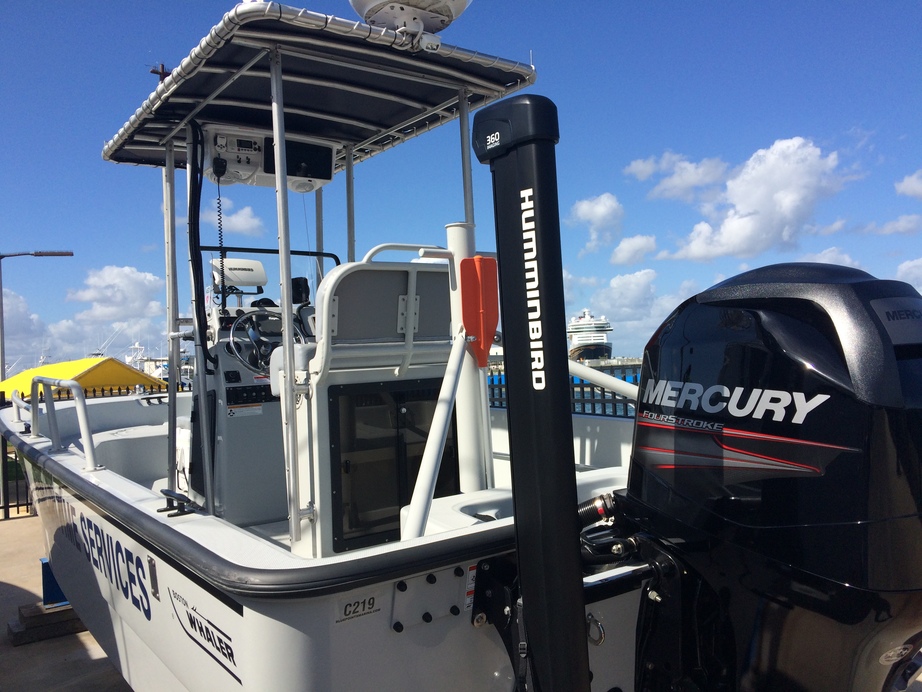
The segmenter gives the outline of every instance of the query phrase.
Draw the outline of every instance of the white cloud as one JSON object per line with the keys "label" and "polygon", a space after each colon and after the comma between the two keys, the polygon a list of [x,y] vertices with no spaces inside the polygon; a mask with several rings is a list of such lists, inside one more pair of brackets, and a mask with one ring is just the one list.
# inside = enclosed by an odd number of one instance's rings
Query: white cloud
{"label": "white cloud", "polygon": [[57,356],[63,358],[84,357],[106,344],[105,354],[118,356],[125,355],[130,345],[136,341],[157,348],[162,345],[164,330],[164,308],[159,299],[164,289],[164,281],[151,273],[139,271],[136,267],[107,266],[100,269],[90,271],[81,289],[67,291],[67,301],[89,303],[90,307],[77,313],[71,318],[49,325],[47,332],[55,347]]}
{"label": "white cloud", "polygon": [[48,326],[48,342],[52,345],[54,360],[82,358],[100,353],[123,360],[130,354],[132,345],[138,343],[147,348],[146,355],[164,355],[166,346],[166,333],[164,320],[152,317],[140,317],[132,319],[105,323],[92,323],[71,319],[62,320]]}
{"label": "white cloud", "polygon": [[775,246],[793,246],[819,201],[836,190],[841,182],[835,173],[838,161],[835,151],[823,157],[821,150],[808,140],[796,138],[776,141],[770,148],[757,151],[727,182],[721,201],[723,209],[722,218],[697,223],[678,251],[672,254],[660,253],[665,257],[706,260],[724,256],[751,257]]}
{"label": "white cloud", "polygon": [[655,282],[658,274],[652,269],[644,269],[630,274],[618,275],[610,279],[607,286],[597,291],[589,301],[595,314],[605,314],[616,328],[611,336],[614,355],[640,356],[646,342],[667,316],[684,300],[698,291],[696,283],[692,281],[684,281],[674,294],[657,295]]}
{"label": "white cloud", "polygon": [[570,304],[581,301],[582,289],[583,287],[593,288],[599,285],[599,280],[594,277],[588,277],[576,276],[570,272],[564,267],[562,270],[563,278],[565,303]]}
{"label": "white cloud", "polygon": [[686,161],[685,157],[674,152],[666,151],[659,158],[653,157],[645,159],[638,159],[633,161],[623,169],[623,173],[642,181],[647,179],[656,173],[663,172],[672,171],[678,163]]}
{"label": "white cloud", "polygon": [[66,298],[68,302],[90,304],[71,317],[46,326],[38,315],[32,313],[24,297],[4,289],[5,339],[7,362],[11,374],[38,365],[40,357],[47,357],[50,362],[85,357],[106,344],[105,355],[121,358],[128,354],[131,345],[138,342],[148,348],[148,353],[159,355],[165,347],[165,321],[161,298],[165,282],[153,274],[130,267],[107,266],[89,272],[81,288],[69,290]]}
{"label": "white cloud", "polygon": [[808,254],[801,257],[799,261],[810,262],[816,262],[842,265],[856,268],[860,268],[860,263],[854,260],[846,253],[836,247],[830,247],[818,253]]}
{"label": "white cloud", "polygon": [[44,327],[38,315],[31,312],[25,298],[9,289],[3,289],[3,299],[4,335],[5,343],[9,343],[11,339],[24,339],[33,338],[42,334]]}
{"label": "white cloud", "polygon": [[834,222],[824,226],[805,226],[805,232],[816,235],[831,235],[840,232],[845,228],[846,224],[845,219],[838,219]]}
{"label": "white cloud", "polygon": [[631,237],[622,239],[611,255],[610,262],[613,264],[631,264],[641,261],[645,255],[656,251],[656,241],[655,236],[641,235]]}
{"label": "white cloud", "polygon": [[922,199],[922,168],[914,173],[905,177],[900,181],[895,184],[896,193]]}
{"label": "white cloud", "polygon": [[153,298],[158,297],[164,289],[164,281],[148,272],[141,272],[133,267],[118,267],[110,265],[98,270],[90,270],[83,289],[68,291],[67,300],[92,303],[90,309],[75,314],[75,319],[94,323],[119,321],[159,315],[163,309],[161,303]]}
{"label": "white cloud", "polygon": [[869,229],[872,232],[883,235],[902,234],[913,234],[922,230],[922,215],[903,215],[894,220],[886,223],[878,229],[873,227]]}
{"label": "white cloud", "polygon": [[922,257],[917,259],[906,261],[902,263],[897,267],[896,276],[897,279],[911,284],[922,293]]}
{"label": "white cloud", "polygon": [[91,325],[70,319],[66,319],[49,325],[48,331],[51,342],[58,346],[56,359],[74,359],[87,356],[96,349],[102,347],[107,339],[115,334],[113,330],[100,328],[100,325]]}
{"label": "white cloud", "polygon": [[644,269],[634,273],[614,276],[609,282],[607,286],[596,293],[593,297],[592,304],[599,309],[611,319],[616,322],[637,320],[648,314],[655,299],[655,288],[653,283],[657,275],[653,269]]}
{"label": "white cloud", "polygon": [[675,162],[670,175],[662,179],[648,195],[652,198],[659,198],[678,199],[690,202],[694,199],[695,192],[702,188],[706,188],[722,182],[726,174],[727,164],[719,159],[713,158],[696,163],[683,160]]}
{"label": "white cloud", "polygon": [[626,175],[629,175],[641,181],[648,180],[658,169],[658,165],[654,156],[647,159],[638,159],[633,161],[621,171]]}
{"label": "white cloud", "polygon": [[[39,316],[31,311],[25,298],[9,289],[3,289],[3,313],[4,320],[3,331],[5,360],[9,376],[21,370],[35,365],[34,359],[42,352],[42,340],[45,330],[45,326]],[[0,379],[5,379],[1,373]]]}
{"label": "white cloud", "polygon": [[[224,197],[222,201],[222,227],[225,232],[252,237],[258,237],[263,235],[265,231],[263,222],[254,212],[251,206],[246,206],[238,211],[229,213],[235,207],[231,199]],[[218,217],[215,200],[211,209],[201,211],[201,221],[211,224],[217,228],[218,222]]]}
{"label": "white cloud", "polygon": [[615,195],[606,192],[596,197],[584,199],[576,202],[571,209],[570,216],[571,223],[585,223],[589,225],[589,240],[580,252],[579,256],[598,251],[602,246],[611,243],[612,234],[619,231],[624,212],[623,207]]}
{"label": "white cloud", "polygon": [[723,182],[726,176],[727,164],[718,158],[704,159],[697,163],[689,161],[682,155],[667,151],[658,158],[654,157],[634,160],[623,169],[623,173],[642,181],[646,180],[659,173],[663,176],[649,194],[650,198],[680,199],[691,203],[697,194]]}

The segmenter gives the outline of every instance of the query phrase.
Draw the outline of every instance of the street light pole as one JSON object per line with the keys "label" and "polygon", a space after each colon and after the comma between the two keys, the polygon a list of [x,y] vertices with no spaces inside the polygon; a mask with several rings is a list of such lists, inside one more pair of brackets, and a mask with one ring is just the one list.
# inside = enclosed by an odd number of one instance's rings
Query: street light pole
{"label": "street light pole", "polygon": [[5,380],[7,376],[6,367],[5,351],[4,328],[2,276],[2,260],[9,257],[26,256],[42,257],[55,256],[73,256],[73,251],[35,251],[33,252],[24,252],[0,254],[0,381]]}

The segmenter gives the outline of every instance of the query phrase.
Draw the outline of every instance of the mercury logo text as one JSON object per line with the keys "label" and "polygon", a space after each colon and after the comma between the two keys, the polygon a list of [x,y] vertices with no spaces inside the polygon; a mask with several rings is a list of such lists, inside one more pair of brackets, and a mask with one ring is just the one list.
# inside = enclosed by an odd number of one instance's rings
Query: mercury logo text
{"label": "mercury logo text", "polygon": [[694,411],[701,410],[707,413],[719,413],[724,411],[737,418],[750,417],[760,420],[768,414],[775,421],[786,421],[791,414],[790,423],[802,424],[808,414],[831,397],[826,394],[818,394],[809,399],[803,392],[790,392],[782,390],[737,387],[732,389],[723,385],[713,385],[707,388],[700,383],[660,380],[647,382],[643,397],[643,403],[658,405],[667,408]]}
{"label": "mercury logo text", "polygon": [[886,311],[886,315],[887,321],[916,320],[922,319],[922,310],[916,309],[900,309],[898,310]]}

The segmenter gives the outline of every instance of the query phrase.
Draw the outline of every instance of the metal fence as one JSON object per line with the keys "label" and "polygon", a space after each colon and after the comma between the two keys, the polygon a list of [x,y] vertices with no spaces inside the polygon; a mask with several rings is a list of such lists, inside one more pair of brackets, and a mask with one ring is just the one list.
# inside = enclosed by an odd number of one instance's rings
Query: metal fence
{"label": "metal fence", "polygon": [[[25,475],[6,438],[1,437],[2,449],[0,449],[0,505],[2,505],[2,519],[8,519],[12,509],[16,514],[32,512],[31,495]],[[0,409],[10,405],[4,392],[0,392]]]}
{"label": "metal fence", "polygon": [[12,510],[15,514],[32,513],[32,506],[31,495],[25,475],[15,456],[11,453],[10,446],[6,439],[2,437],[2,456],[0,456],[0,490],[2,490],[2,519],[8,519]]}
{"label": "metal fence", "polygon": [[[571,412],[579,414],[612,417],[634,418],[634,402],[610,391],[594,385],[580,378],[571,376]],[[488,375],[488,395],[490,408],[507,408],[507,391],[504,372]],[[601,372],[637,385],[640,375],[640,365],[633,366],[607,366],[596,368]]]}
{"label": "metal fence", "polygon": [[[83,388],[84,396],[88,399],[93,398],[125,396],[139,394],[155,394],[167,392],[167,384],[157,385],[105,387]],[[64,388],[54,390],[53,397],[55,401],[61,401],[73,399],[72,391]],[[191,384],[180,383],[177,391],[191,391]],[[44,402],[45,398],[44,390],[40,390],[39,403]]]}

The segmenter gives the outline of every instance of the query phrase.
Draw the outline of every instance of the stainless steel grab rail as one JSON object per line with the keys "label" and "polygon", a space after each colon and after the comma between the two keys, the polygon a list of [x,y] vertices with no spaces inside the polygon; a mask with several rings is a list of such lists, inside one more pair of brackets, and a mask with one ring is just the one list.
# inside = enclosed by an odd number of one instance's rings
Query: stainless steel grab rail
{"label": "stainless steel grab rail", "polygon": [[40,429],[39,386],[44,384],[46,413],[52,445],[51,451],[59,451],[63,449],[57,421],[52,387],[69,389],[72,394],[76,413],[81,440],[83,444],[86,461],[85,471],[95,471],[102,467],[97,466],[95,460],[95,448],[88,419],[85,395],[82,387],[77,381],[56,379],[38,376],[33,379],[31,387],[31,437],[40,437]]}

